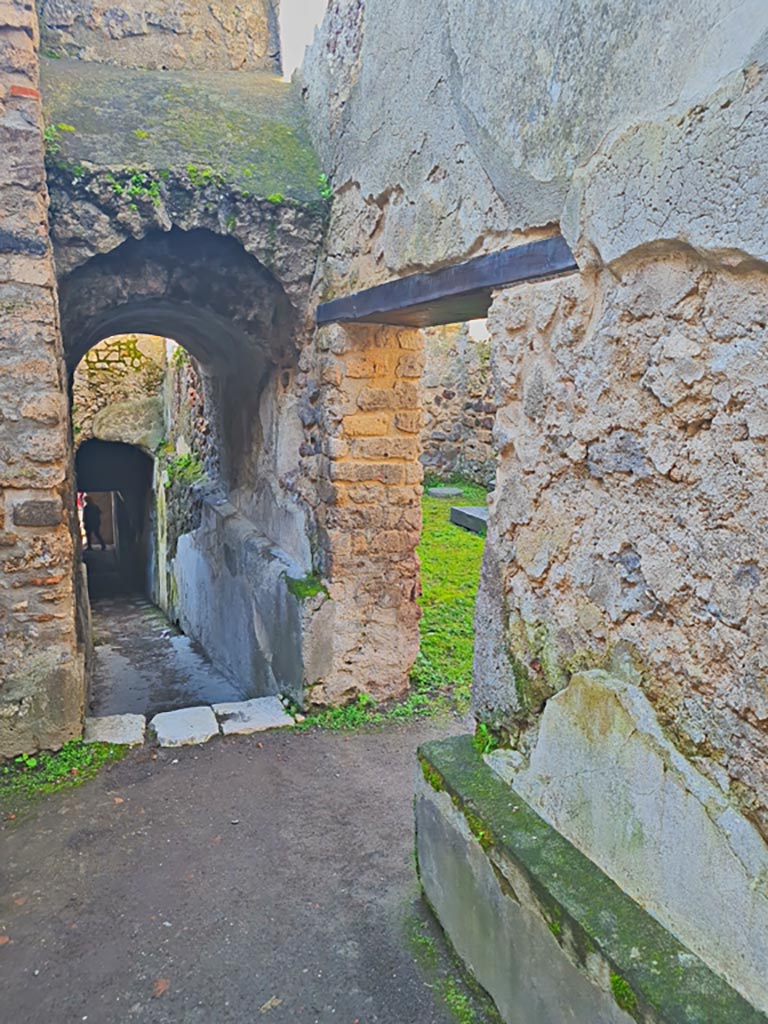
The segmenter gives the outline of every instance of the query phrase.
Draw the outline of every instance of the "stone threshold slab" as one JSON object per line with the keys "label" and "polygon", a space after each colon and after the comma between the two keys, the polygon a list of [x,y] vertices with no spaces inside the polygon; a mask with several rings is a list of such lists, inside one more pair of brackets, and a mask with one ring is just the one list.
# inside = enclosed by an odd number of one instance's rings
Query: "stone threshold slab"
{"label": "stone threshold slab", "polygon": [[85,743],[92,743],[96,742],[132,746],[143,744],[145,738],[146,720],[145,715],[133,714],[119,714],[110,716],[90,717],[85,718],[83,739]]}
{"label": "stone threshold slab", "polygon": [[[279,696],[269,696],[244,701],[184,708],[156,714],[149,723],[149,729],[161,747],[173,747],[203,743],[218,735],[246,735],[296,724],[294,718],[287,713]],[[83,738],[86,743],[98,742],[132,746],[144,743],[147,727],[145,716],[134,714],[117,715],[86,718]]]}
{"label": "stone threshold slab", "polygon": [[450,522],[465,529],[478,534],[483,534],[486,532],[488,523],[488,508],[483,506],[477,507],[472,507],[452,506],[450,512]]}
{"label": "stone threshold slab", "polygon": [[218,719],[221,731],[225,735],[241,734],[245,735],[280,727],[293,726],[295,720],[286,712],[280,699],[275,696],[251,699],[246,701],[213,704],[212,709]]}
{"label": "stone threshold slab", "polygon": [[154,734],[160,746],[168,747],[201,744],[218,735],[247,735],[257,732],[294,725],[294,719],[286,712],[280,699],[274,695],[239,702],[221,703],[210,706],[201,706],[158,713],[152,719],[148,727]]}
{"label": "stone threshold slab", "polygon": [[[579,1024],[594,1024],[589,991],[606,1011],[604,1020],[648,1024],[767,1024],[768,1019],[620,889],[613,881],[543,819],[487,766],[468,735],[424,744],[418,754],[423,776],[417,784],[417,847],[423,888],[452,941],[497,1004],[505,1020],[522,1019],[529,979],[539,979],[538,994],[562,984],[562,1005],[575,1006],[578,987],[587,992],[586,1009],[570,1018]],[[456,892],[461,887],[475,909],[467,916]],[[535,1017],[542,1024],[560,1019],[556,1011]],[[505,959],[506,971],[495,970],[494,963]],[[481,919],[485,927],[472,928]]]}

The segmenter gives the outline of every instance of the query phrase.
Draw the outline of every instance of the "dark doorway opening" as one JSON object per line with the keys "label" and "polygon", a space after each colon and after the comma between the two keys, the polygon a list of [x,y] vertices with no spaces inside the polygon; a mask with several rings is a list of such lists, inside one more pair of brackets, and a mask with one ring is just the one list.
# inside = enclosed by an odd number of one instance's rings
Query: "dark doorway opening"
{"label": "dark doorway opening", "polygon": [[85,442],[78,449],[75,462],[77,487],[82,523],[85,499],[100,510],[100,539],[94,535],[92,547],[84,549],[84,559],[88,567],[88,584],[90,597],[98,597],[147,592],[151,553],[151,534],[153,459],[135,446],[118,442],[109,442],[91,439]]}

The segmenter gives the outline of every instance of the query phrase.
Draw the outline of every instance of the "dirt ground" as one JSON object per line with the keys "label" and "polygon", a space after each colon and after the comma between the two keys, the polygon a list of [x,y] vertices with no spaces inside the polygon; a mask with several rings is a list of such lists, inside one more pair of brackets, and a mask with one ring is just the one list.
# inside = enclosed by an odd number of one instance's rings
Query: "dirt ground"
{"label": "dirt ground", "polygon": [[[462,728],[449,720],[355,733],[273,733],[211,741],[207,746],[172,751],[141,748],[78,789],[45,798],[27,815],[3,825],[0,838],[0,1020],[5,1024],[54,1024],[136,1022],[187,1024],[334,1022],[345,1024],[466,1024],[487,1020],[482,1000],[468,1011],[463,987],[455,984],[457,969],[419,896],[413,853],[412,788],[418,743]],[[445,1001],[446,978],[454,995]]]}

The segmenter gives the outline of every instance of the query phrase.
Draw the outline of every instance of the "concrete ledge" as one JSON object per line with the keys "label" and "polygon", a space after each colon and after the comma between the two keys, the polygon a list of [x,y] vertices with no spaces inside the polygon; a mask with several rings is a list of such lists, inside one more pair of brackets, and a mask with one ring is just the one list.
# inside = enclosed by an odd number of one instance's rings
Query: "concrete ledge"
{"label": "concrete ledge", "polygon": [[504,1020],[559,1024],[566,1018],[578,1024],[628,1024],[633,1020],[647,1024],[766,1024],[768,1020],[613,883],[606,875],[548,824],[486,765],[468,737],[458,737],[422,746],[416,806],[417,846],[421,881],[426,895],[455,947],[496,1003]]}
{"label": "concrete ledge", "polygon": [[488,509],[485,507],[468,507],[452,506],[450,513],[450,522],[477,534],[483,534],[486,532],[488,523]]}

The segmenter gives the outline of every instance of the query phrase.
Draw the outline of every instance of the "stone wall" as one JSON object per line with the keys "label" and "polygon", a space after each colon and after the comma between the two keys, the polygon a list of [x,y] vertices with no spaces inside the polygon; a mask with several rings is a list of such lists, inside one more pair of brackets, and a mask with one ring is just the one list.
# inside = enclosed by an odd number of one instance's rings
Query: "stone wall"
{"label": "stone wall", "polygon": [[340,704],[365,691],[382,700],[403,694],[408,688],[408,673],[419,647],[418,621],[419,565],[415,550],[419,535],[422,468],[418,461],[422,417],[419,407],[418,381],[424,365],[423,341],[418,331],[336,326],[319,330],[312,345],[305,347],[299,364],[300,414],[308,435],[301,448],[299,486],[318,530],[315,542],[319,570],[328,581],[327,640],[322,661],[317,660],[309,691],[311,703]]}
{"label": "stone wall", "polygon": [[215,3],[176,0],[148,5],[138,0],[128,0],[118,6],[99,0],[38,0],[43,52],[48,56],[65,56],[91,62],[99,62],[143,69],[253,70],[281,71],[278,20],[278,0],[263,0],[241,4],[226,0]]}
{"label": "stone wall", "polygon": [[73,432],[76,446],[91,438],[134,444],[152,455],[164,436],[163,400],[162,396],[166,365],[166,342],[164,338],[145,335],[123,335],[100,342],[85,354],[74,374],[72,397]]}
{"label": "stone wall", "polygon": [[84,696],[83,644],[78,635],[75,605],[75,572],[70,521],[75,512],[68,444],[69,426],[52,254],[49,242],[41,112],[36,63],[37,27],[33,5],[17,0],[0,2],[0,207],[4,211],[0,238],[0,404],[0,716],[0,757],[40,747],[56,747],[81,730]]}
{"label": "stone wall", "polygon": [[457,476],[469,479],[486,487],[491,487],[495,477],[495,451],[492,433],[494,422],[493,384],[490,368],[490,345],[488,337],[472,333],[469,325],[448,325],[424,330],[425,366],[421,382],[421,400],[424,412],[424,425],[421,435],[423,450],[421,460],[426,472],[444,480]]}
{"label": "stone wall", "polygon": [[[499,460],[477,616],[474,712],[512,750],[510,779],[526,771],[526,792],[538,810],[725,977],[764,1011],[768,1002],[757,965],[765,955],[758,937],[735,933],[719,944],[714,922],[729,915],[731,892],[763,922],[768,829],[765,585],[766,264],[768,233],[759,203],[768,186],[760,154],[768,105],[768,14],[760,3],[700,0],[684,11],[657,0],[608,9],[596,2],[575,7],[535,0],[513,5],[334,0],[303,72],[320,155],[336,191],[325,262],[323,298],[340,296],[406,273],[443,266],[560,230],[577,256],[579,276],[497,293],[489,318]],[[636,701],[637,731],[657,729],[687,767],[675,799],[704,802],[710,785],[723,797],[707,848],[738,851],[722,861],[717,894],[689,880],[687,917],[668,895],[663,878],[637,880],[631,856],[614,856],[593,824],[605,802],[606,779],[595,770],[569,805],[543,795],[547,780],[564,774],[555,744],[538,747],[542,718],[560,697],[585,751],[620,741],[618,719],[608,713],[618,686],[637,686],[651,711],[646,722]],[[647,795],[648,862],[657,854],[651,836],[677,835],[672,855],[683,868],[700,837],[692,817],[675,815],[652,780],[657,761],[648,756],[648,779],[626,776],[614,787]],[[600,670],[587,720],[565,696],[581,669]],[[631,801],[617,819],[628,852],[639,838]],[[692,907],[708,901],[711,915],[702,918]]]}

